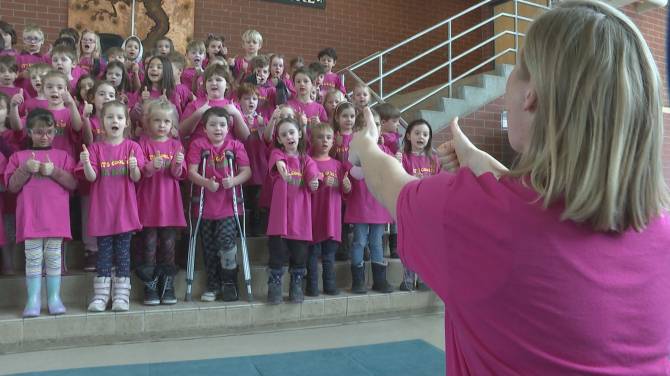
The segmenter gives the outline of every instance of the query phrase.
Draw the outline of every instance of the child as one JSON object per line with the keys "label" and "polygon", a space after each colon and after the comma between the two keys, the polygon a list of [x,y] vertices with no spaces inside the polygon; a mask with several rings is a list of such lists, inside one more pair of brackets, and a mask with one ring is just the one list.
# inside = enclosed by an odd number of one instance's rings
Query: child
{"label": "child", "polygon": [[356,108],[357,113],[370,104],[370,95],[369,88],[365,85],[361,83],[357,83],[353,90],[353,96],[352,101]]}
{"label": "child", "polygon": [[242,34],[242,46],[245,52],[245,56],[236,56],[234,60],[231,64],[233,68],[233,74],[237,82],[242,82],[248,75],[252,74],[251,59],[258,56],[258,52],[262,47],[263,37],[257,30],[249,29]]}
{"label": "child", "polygon": [[102,52],[100,40],[98,34],[90,30],[83,30],[81,36],[79,43],[79,57],[78,66],[84,71],[96,77],[102,72],[106,70],[105,63],[101,58],[101,54]]}
{"label": "child", "polygon": [[252,174],[251,178],[244,187],[247,208],[251,213],[251,236],[262,233],[261,224],[261,215],[258,205],[258,198],[261,187],[267,175],[268,168],[267,163],[269,152],[267,144],[264,136],[266,125],[264,118],[257,112],[259,100],[259,91],[257,87],[248,83],[244,83],[237,89],[238,101],[242,115],[250,132],[249,136],[244,142],[245,148],[249,157]]}
{"label": "child", "polygon": [[35,108],[48,108],[48,101],[44,95],[43,86],[44,77],[54,69],[51,66],[44,63],[37,63],[29,67],[27,71],[30,79],[31,86],[36,94],[33,98],[28,92],[24,90],[23,93],[25,100],[20,109],[20,114],[22,117],[26,115]]}
{"label": "child", "polygon": [[[237,228],[235,223],[231,187],[240,186],[252,176],[247,154],[242,143],[227,136],[229,131],[228,121],[230,114],[222,107],[212,107],[205,112],[202,117],[205,124],[206,137],[194,140],[189,147],[187,158],[189,178],[194,184],[206,188],[204,200],[203,220],[200,234],[204,250],[207,275],[207,285],[206,290],[201,297],[201,301],[214,301],[218,292],[222,290],[223,301],[234,301],[239,299],[237,280],[238,267],[236,261],[237,249],[235,239]],[[204,177],[200,172],[202,151],[210,152]],[[229,166],[226,153],[232,152],[234,156],[234,166]],[[230,176],[234,171],[234,177]]]}
{"label": "child", "polygon": [[332,127],[325,123],[318,123],[312,129],[312,156],[320,172],[323,184],[314,194],[312,198],[312,245],[310,245],[307,266],[306,296],[318,296],[318,257],[320,253],[322,261],[322,276],[324,293],[330,295],[338,295],[339,291],[336,286],[335,263],[335,254],[341,239],[342,193],[347,194],[351,191],[351,183],[344,169],[342,163],[331,157],[334,135]]}
{"label": "child", "polygon": [[256,85],[258,92],[258,105],[257,110],[265,119],[269,119],[276,106],[276,96],[277,90],[276,88],[269,79],[269,62],[265,56],[260,55],[255,57],[250,61],[253,68],[254,75],[248,77],[245,81]]}
{"label": "child", "polygon": [[[203,75],[204,75],[204,70],[201,74],[196,73],[193,83],[193,87],[191,89],[196,98],[207,98],[207,93],[205,87]],[[234,98],[232,87],[234,80],[228,64],[227,60],[219,56],[215,56],[208,61],[208,67],[214,64],[222,65],[229,70],[229,76],[231,77],[229,83],[229,89],[226,94],[226,98],[230,100]]]}
{"label": "child", "polygon": [[[370,250],[371,265],[373,277],[372,290],[383,293],[388,293],[394,291],[386,279],[386,273],[387,265],[384,261],[382,243],[385,224],[392,222],[391,216],[369,191],[362,176],[352,171],[352,189],[347,201],[344,219],[344,223],[353,224],[354,230],[354,238],[351,253],[352,293],[363,294],[367,292],[365,281],[365,269],[363,257],[364,248],[368,246]],[[356,117],[355,127],[365,126],[365,119],[362,112]],[[380,136],[378,146],[389,155],[389,149],[384,146]],[[377,124],[380,117],[373,111]]]}
{"label": "child", "polygon": [[167,56],[171,53],[175,52],[173,41],[168,37],[164,36],[159,39],[156,42],[155,46],[155,50],[157,54],[163,56]]}
{"label": "child", "polygon": [[[1,258],[2,267],[0,274],[5,275],[14,275],[13,268],[14,264],[13,260],[15,240],[15,233],[14,216],[16,204],[15,196],[5,193],[0,202],[2,209],[3,216],[0,216],[0,222],[4,222],[3,227],[0,227],[0,243],[2,243]],[[4,169],[3,162],[14,152],[18,150],[9,145],[5,139],[6,136],[14,136],[17,132],[12,131],[10,127],[8,112],[10,107],[10,98],[6,95],[0,92],[0,133],[2,136],[0,143],[2,147],[0,159],[0,170]],[[19,136],[22,136],[23,132],[18,132]]]}
{"label": "child", "polygon": [[98,274],[94,279],[94,296],[87,309],[92,312],[100,312],[105,310],[110,299],[111,272],[114,265],[115,272],[112,303],[112,311],[127,311],[129,307],[130,281],[130,259],[129,248],[132,232],[141,229],[138,213],[135,185],[141,178],[141,171],[145,163],[143,151],[138,144],[124,137],[125,129],[130,126],[127,107],[119,100],[105,103],[100,114],[103,122],[104,140],[92,144],[89,149],[85,146],[80,155],[80,163],[77,168],[91,184],[91,202],[89,210],[88,225],[89,235],[97,237],[98,253],[96,269]]}
{"label": "child", "polygon": [[76,59],[75,51],[63,46],[57,46],[52,51],[52,67],[56,70],[64,74],[68,81],[68,87],[71,93],[76,94],[76,85],[81,75],[87,71],[75,67]]}
{"label": "child", "polygon": [[328,116],[328,122],[332,124],[332,121],[334,117],[334,113],[336,108],[340,103],[345,101],[345,96],[339,90],[333,89],[329,89],[324,97],[323,104],[325,110]]}
{"label": "child", "polygon": [[[56,123],[52,113],[44,109],[36,109],[28,114],[27,123],[28,134],[32,142],[32,148],[14,153],[10,158],[4,173],[4,181],[10,192],[18,194],[16,213],[16,242],[25,242],[25,265],[28,299],[22,317],[35,317],[40,315],[41,303],[41,285],[43,266],[43,259],[46,259],[47,298],[49,313],[53,315],[63,314],[66,310],[60,298],[61,272],[61,252],[63,240],[71,237],[69,214],[69,202],[70,192],[76,188],[77,183],[72,174],[76,162],[66,151],[50,148],[56,132]],[[0,166],[4,167],[4,157],[0,157]],[[40,215],[34,215],[38,210]]]}
{"label": "child", "polygon": [[316,97],[314,100],[320,103],[323,103],[323,97],[325,96],[327,89],[323,84],[324,77],[325,71],[324,67],[319,63],[310,63],[309,68],[312,72],[314,79],[314,86]]}
{"label": "child", "polygon": [[210,107],[223,107],[231,116],[235,117],[235,130],[237,138],[244,141],[248,136],[248,130],[238,110],[224,97],[229,84],[232,80],[229,69],[225,66],[217,64],[210,64],[205,71],[204,76],[206,90],[207,94],[207,98],[198,98],[194,101],[188,104],[181,117],[181,121],[179,127],[179,135],[182,137],[190,137],[191,141],[205,136],[204,121],[201,120],[203,115]]}
{"label": "child", "polygon": [[12,26],[8,23],[4,21],[0,20],[0,36],[3,40],[4,44],[4,48],[0,52],[0,56],[15,56],[18,54],[15,48],[17,39],[16,32]]}
{"label": "child", "polygon": [[179,98],[185,98],[185,103],[184,107],[193,100],[194,92],[191,86],[187,86],[180,81],[182,73],[186,67],[186,60],[183,55],[175,52],[168,55],[167,57],[170,62],[172,66],[173,74],[175,81],[175,91]]}
{"label": "child", "polygon": [[24,27],[23,34],[23,39],[25,46],[24,50],[16,56],[16,61],[19,68],[19,73],[20,75],[15,82],[16,86],[24,89],[24,92],[27,92],[29,96],[34,97],[37,95],[30,83],[29,78],[25,72],[32,65],[38,63],[45,63],[51,65],[51,60],[48,54],[41,54],[41,49],[45,39],[45,36],[42,30],[36,25],[29,24]]}
{"label": "child", "polygon": [[125,64],[125,54],[124,50],[120,47],[111,47],[106,50],[106,54],[108,62],[109,63],[114,62],[112,61],[117,61],[122,63]]}
{"label": "child", "polygon": [[136,268],[137,274],[144,283],[144,305],[168,304],[175,304],[177,301],[174,290],[174,277],[177,271],[174,260],[177,229],[186,227],[179,182],[187,176],[182,145],[178,140],[170,137],[172,128],[176,126],[178,117],[176,110],[170,102],[159,99],[147,103],[144,128],[148,137],[142,137],[139,143],[144,155],[146,162],[137,190],[138,210],[143,229],[141,234],[144,252],[142,265]]}
{"label": "child", "polygon": [[130,108],[134,107],[138,100],[137,93],[132,88],[133,86],[123,64],[117,61],[113,61],[108,64],[105,72],[104,73],[104,80],[111,84],[116,91],[120,100]]}
{"label": "child", "polygon": [[0,58],[0,93],[4,93],[6,95],[10,98],[19,92],[20,88],[16,87],[14,83],[18,75],[18,66],[16,63],[16,59],[14,56],[6,55],[2,55]]}
{"label": "child", "polygon": [[139,91],[141,83],[145,80],[144,66],[142,60],[144,51],[140,38],[136,36],[129,36],[123,43],[121,47],[125,52],[124,62],[126,69],[130,77],[131,83],[138,86],[133,88]]}
{"label": "child", "polygon": [[88,92],[95,84],[95,78],[90,75],[86,74],[81,76],[77,82],[75,87],[75,91],[74,93],[78,108],[83,115],[83,111],[85,104],[85,102],[88,101]]}
{"label": "child", "polygon": [[212,60],[216,57],[221,57],[227,60],[228,51],[224,44],[225,38],[222,36],[218,36],[213,34],[209,34],[205,42],[206,49],[207,55],[202,65],[203,68],[206,68],[211,60]]}
{"label": "child", "polygon": [[[331,123],[335,134],[335,156],[343,165],[347,172],[352,166],[348,159],[349,151],[349,145],[353,137],[353,131],[356,115],[355,107],[351,102],[342,101],[335,109]],[[350,235],[351,233],[349,224],[344,223],[342,226],[342,241],[336,255],[337,261],[346,261],[350,259]],[[343,208],[342,213],[346,213],[346,202],[343,202]]]}
{"label": "child", "polygon": [[289,300],[300,304],[304,299],[302,284],[306,271],[306,263],[308,242],[312,241],[311,193],[319,188],[319,172],[315,163],[305,152],[305,143],[301,128],[294,118],[284,118],[278,121],[274,148],[270,154],[268,162],[269,174],[272,180],[272,195],[267,233],[269,237],[268,244],[270,252],[269,265],[268,294],[268,304],[278,304],[282,302],[282,279],[284,260],[289,259],[289,268],[291,275]]}
{"label": "child", "polygon": [[318,58],[319,62],[323,67],[325,71],[324,79],[322,84],[325,89],[334,89],[338,90],[343,94],[347,94],[346,89],[340,78],[340,76],[331,71],[336,64],[337,60],[337,55],[335,49],[330,47],[322,50],[318,54]]}
{"label": "child", "polygon": [[293,74],[293,79],[297,93],[296,97],[286,103],[293,108],[297,115],[303,127],[309,124],[315,124],[321,122],[326,122],[328,118],[324,108],[320,103],[314,101],[310,98],[310,94],[313,88],[314,78],[313,73],[308,69],[303,67],[296,70]]}
{"label": "child", "polygon": [[[107,69],[100,76],[101,79],[106,79],[106,73],[109,68],[109,64],[116,62],[121,64],[124,74],[127,77],[124,79],[127,83],[128,88],[124,88],[124,92],[127,96],[130,93],[135,93],[140,89],[142,80],[144,79],[144,75],[138,66],[137,72],[133,72],[135,65],[131,65],[130,70],[126,67],[124,50],[118,47],[112,47],[107,50],[108,62]],[[132,109],[132,106],[128,107]]]}
{"label": "child", "polygon": [[175,91],[176,85],[172,69],[172,65],[166,57],[160,56],[154,56],[149,61],[144,82],[142,86],[143,90],[139,93],[140,97],[133,110],[134,121],[138,121],[138,125],[141,129],[142,108],[142,104],[149,99],[155,99],[161,97],[171,102],[176,108],[180,115],[190,99],[189,97],[183,98]]}
{"label": "child", "polygon": [[[396,107],[389,103],[385,103],[375,106],[375,109],[379,115],[381,123],[382,136],[384,144],[397,159],[402,162],[403,158],[402,152],[400,150],[402,138],[398,131],[398,127],[400,122],[401,113]],[[397,247],[397,227],[394,222],[390,227],[388,241],[390,257],[396,259],[398,258]]]}
{"label": "child", "polygon": [[206,49],[204,42],[197,40],[190,41],[187,46],[187,55],[189,66],[182,71],[180,82],[192,90],[196,75],[203,73],[203,62],[205,58]]}
{"label": "child", "polygon": [[[407,173],[420,179],[426,177],[438,174],[440,171],[440,162],[436,154],[432,148],[432,129],[428,122],[421,119],[417,119],[410,123],[407,128],[404,138],[404,146],[402,156],[402,163],[403,167]],[[400,285],[400,290],[407,291],[412,291],[415,287],[417,281],[419,290],[427,290],[425,284],[416,278],[416,274],[406,267],[404,267],[403,280]]]}
{"label": "child", "polygon": [[291,97],[295,95],[295,89],[290,75],[284,70],[284,56],[280,54],[274,54],[270,56],[270,80],[277,89],[277,98],[276,100],[277,104],[282,104],[287,102]]}

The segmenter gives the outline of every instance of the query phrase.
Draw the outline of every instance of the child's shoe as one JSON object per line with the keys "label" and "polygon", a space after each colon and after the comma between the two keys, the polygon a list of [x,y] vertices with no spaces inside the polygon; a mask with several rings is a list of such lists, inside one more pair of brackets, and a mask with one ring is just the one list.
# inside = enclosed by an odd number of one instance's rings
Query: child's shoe
{"label": "child's shoe", "polygon": [[138,266],[135,270],[136,274],[143,283],[144,285],[144,297],[143,301],[144,305],[149,305],[151,306],[160,304],[160,299],[158,295],[158,277],[156,274],[156,267],[153,265],[145,265]]}
{"label": "child's shoe", "polygon": [[129,311],[129,299],[131,286],[130,281],[130,277],[114,277],[113,282],[112,311]]}
{"label": "child's shoe", "polygon": [[[291,271],[291,277],[289,295],[289,300],[294,303],[301,303],[304,301],[303,282],[304,277],[306,273],[305,268],[296,268]],[[318,286],[317,288],[317,295],[318,293]]]}
{"label": "child's shoe", "polygon": [[95,312],[102,312],[106,310],[108,304],[110,299],[110,295],[111,277],[94,277],[94,296],[91,302],[88,307],[88,311]]}
{"label": "child's shoe", "polygon": [[373,283],[372,290],[383,293],[389,293],[393,291],[393,289],[387,281],[386,277],[386,273],[387,265],[379,263],[373,262],[371,263],[373,278]]}
{"label": "child's shoe", "polygon": [[56,315],[64,314],[66,311],[66,309],[62,302],[60,295],[61,279],[60,275],[55,276],[51,276],[47,275],[46,279],[47,289],[47,298],[49,314]]}
{"label": "child's shoe", "polygon": [[217,291],[206,291],[201,295],[200,300],[204,302],[212,302],[216,300],[216,297],[218,293]]}
{"label": "child's shoe", "polygon": [[175,266],[169,265],[164,265],[160,268],[159,277],[159,281],[160,303],[166,305],[171,305],[177,303],[177,299],[175,295],[174,284],[174,277],[177,271]]}
{"label": "child's shoe", "polygon": [[41,282],[42,278],[40,274],[36,276],[26,276],[27,298],[27,302],[23,314],[23,318],[33,317],[37,317],[40,315],[41,307]]}
{"label": "child's shoe", "polygon": [[278,304],[282,303],[282,279],[283,269],[269,269],[268,288],[268,295],[267,300],[268,304]]}
{"label": "child's shoe", "polygon": [[365,266],[364,262],[363,264],[359,266],[351,265],[352,281],[352,293],[359,294],[367,294],[367,289],[365,285]]}
{"label": "child's shoe", "polygon": [[233,269],[222,269],[222,300],[227,302],[239,300],[238,281],[237,283],[238,268],[237,267]]}

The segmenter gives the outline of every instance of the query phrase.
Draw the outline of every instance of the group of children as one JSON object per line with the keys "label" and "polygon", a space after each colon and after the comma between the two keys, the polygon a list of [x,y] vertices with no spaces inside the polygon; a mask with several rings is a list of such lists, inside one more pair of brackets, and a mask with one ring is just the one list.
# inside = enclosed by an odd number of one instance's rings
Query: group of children
{"label": "group of children", "polygon": [[[183,201],[189,196],[186,180],[205,191],[200,234],[207,278],[203,301],[238,300],[237,230],[233,207],[233,187],[243,187],[253,235],[267,234],[269,247],[268,303],[281,304],[283,266],[288,259],[290,278],[289,301],[302,302],[305,295],[318,296],[318,259],[322,262],[323,293],[337,295],[334,261],[339,249],[350,252],[353,293],[365,293],[364,248],[369,248],[374,291],[389,292],[381,237],[392,218],[367,189],[361,169],[348,163],[348,151],[355,127],[364,125],[360,110],[371,103],[367,86],[355,85],[350,102],[340,77],[332,71],[338,58],[334,49],[328,47],[317,54],[318,62],[305,66],[301,58],[293,59],[287,72],[282,54],[261,55],[262,35],[253,29],[242,34],[243,54],[229,59],[223,37],[209,35],[206,41],[190,41],[185,56],[176,52],[169,38],[160,39],[149,51],[135,35],[102,54],[99,37],[95,32],[64,29],[48,54],[40,53],[46,36],[38,27],[29,24],[23,31],[24,50],[16,52],[16,33],[10,25],[0,20],[0,35],[5,48],[0,53],[0,171],[4,171],[4,234],[1,230],[3,272],[11,273],[12,244],[25,241],[27,301],[23,317],[39,316],[42,275],[45,268],[50,314],[66,312],[59,295],[63,241],[70,238],[70,203],[79,202],[88,270],[95,270],[94,295],[88,311],[105,311],[111,301],[112,311],[129,310],[131,244],[140,250],[134,270],[144,284],[144,304],[174,304],[175,245],[186,224]],[[432,129],[423,119],[411,122],[402,138],[398,130],[401,113],[390,104],[379,104],[374,111],[380,133],[379,148],[395,156],[410,174],[420,177],[439,173],[440,167],[431,145]],[[416,277],[407,269],[400,289],[414,289]],[[392,256],[396,257],[393,225],[389,242]],[[348,247],[350,225],[353,231],[353,243]]]}

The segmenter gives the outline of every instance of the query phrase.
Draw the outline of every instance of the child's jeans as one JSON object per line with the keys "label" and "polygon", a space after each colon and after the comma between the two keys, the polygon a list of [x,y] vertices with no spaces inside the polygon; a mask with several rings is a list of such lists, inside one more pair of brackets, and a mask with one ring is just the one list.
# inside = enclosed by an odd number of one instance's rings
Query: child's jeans
{"label": "child's jeans", "polygon": [[384,263],[382,241],[385,225],[386,224],[353,224],[353,230],[354,236],[351,251],[351,265],[356,266],[361,266],[363,263],[363,256],[365,245],[369,246],[371,261],[377,263]]}

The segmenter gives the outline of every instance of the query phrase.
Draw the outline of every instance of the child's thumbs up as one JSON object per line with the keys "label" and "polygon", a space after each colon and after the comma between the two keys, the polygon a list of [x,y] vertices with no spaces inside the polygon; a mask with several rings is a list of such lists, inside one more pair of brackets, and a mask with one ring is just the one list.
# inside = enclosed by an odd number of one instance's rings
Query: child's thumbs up
{"label": "child's thumbs up", "polygon": [[23,90],[22,88],[20,89],[18,94],[22,96],[23,96],[24,91]]}
{"label": "child's thumbs up", "polygon": [[153,160],[153,164],[154,168],[159,169],[161,169],[163,166],[163,160],[161,156],[161,152],[158,150],[156,150],[154,156]]}
{"label": "child's thumbs up", "polygon": [[83,163],[90,163],[90,155],[86,145],[84,144],[82,144],[82,151],[80,154],[80,161]]}
{"label": "child's thumbs up", "polygon": [[26,162],[26,167],[31,174],[35,174],[39,172],[40,166],[40,162],[36,160],[36,156],[34,152],[31,152],[31,156]]}
{"label": "child's thumbs up", "polygon": [[46,155],[46,162],[41,164],[40,167],[40,173],[44,176],[51,176],[54,170],[54,165],[50,159],[48,152]]}
{"label": "child's thumbs up", "polygon": [[128,160],[128,166],[130,169],[134,169],[138,167],[138,165],[134,150],[131,150],[130,152],[130,156]]}

